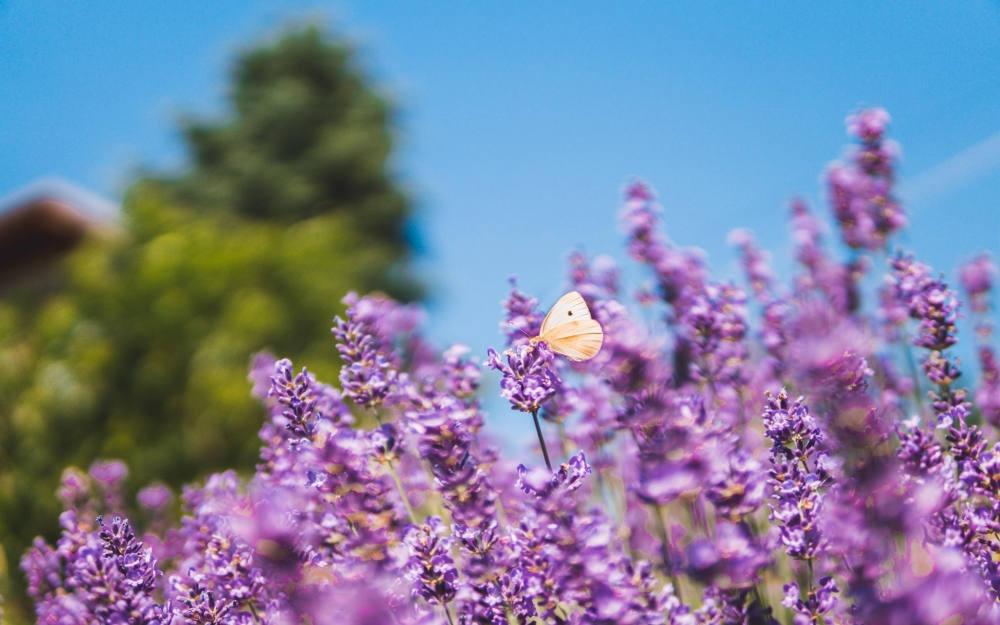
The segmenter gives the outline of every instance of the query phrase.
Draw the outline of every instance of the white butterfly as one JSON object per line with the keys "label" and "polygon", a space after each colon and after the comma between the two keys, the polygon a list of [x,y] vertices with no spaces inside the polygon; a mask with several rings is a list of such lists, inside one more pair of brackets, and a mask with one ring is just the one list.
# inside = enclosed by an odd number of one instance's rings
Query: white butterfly
{"label": "white butterfly", "polygon": [[553,351],[575,361],[584,361],[593,358],[602,348],[604,335],[601,325],[593,319],[587,304],[578,292],[573,291],[560,298],[543,320],[539,336],[532,338],[532,343],[543,342]]}

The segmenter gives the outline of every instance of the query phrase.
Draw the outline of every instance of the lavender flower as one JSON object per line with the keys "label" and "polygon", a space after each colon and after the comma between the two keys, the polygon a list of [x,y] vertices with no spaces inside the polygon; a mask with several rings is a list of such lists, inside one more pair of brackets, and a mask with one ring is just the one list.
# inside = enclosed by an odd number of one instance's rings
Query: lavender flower
{"label": "lavender flower", "polygon": [[488,359],[485,364],[492,369],[502,373],[501,388],[501,395],[511,403],[513,409],[525,412],[537,412],[541,406],[555,394],[561,382],[552,367],[554,355],[541,343],[516,346],[504,352],[506,363],[494,349],[488,349]]}
{"label": "lavender flower", "polygon": [[975,403],[987,421],[996,427],[1000,424],[1000,370],[994,348],[991,343],[993,332],[993,325],[989,318],[991,311],[990,294],[997,269],[988,255],[979,254],[960,268],[959,275],[961,283],[969,298],[971,311],[975,316],[975,329],[979,343],[978,356],[980,367],[980,383],[975,392]]}
{"label": "lavender flower", "polygon": [[104,526],[102,517],[98,517],[97,521],[101,528],[99,535],[104,544],[104,556],[113,560],[118,570],[124,577],[126,583],[134,588],[148,593],[154,589],[157,578],[163,574],[156,567],[156,558],[152,556],[151,550],[143,548],[143,543],[137,541],[128,521],[116,516],[109,528]]}
{"label": "lavender flower", "polygon": [[376,408],[385,403],[396,377],[396,370],[382,351],[371,319],[367,318],[359,312],[357,306],[367,300],[360,300],[347,310],[347,320],[335,318],[333,332],[338,341],[337,347],[344,362],[340,375],[343,394],[366,408]]}
{"label": "lavender flower", "polygon": [[173,496],[168,488],[160,484],[157,484],[146,487],[138,492],[137,499],[141,505],[152,510],[157,510],[169,503]]}
{"label": "lavender flower", "polygon": [[417,585],[413,592],[432,604],[446,604],[454,598],[457,592],[458,573],[449,552],[452,541],[445,536],[445,529],[439,517],[429,517],[422,527],[410,527],[404,539],[410,551],[410,560],[408,565],[409,577]]}
{"label": "lavender flower", "polygon": [[317,398],[312,389],[312,381],[305,368],[297,375],[293,375],[291,360],[283,359],[276,362],[268,397],[275,397],[280,405],[287,407],[282,414],[287,420],[286,428],[299,437],[310,438],[316,433],[316,420],[321,417],[316,408]]}
{"label": "lavender flower", "polygon": [[127,521],[116,518],[110,527],[105,527],[99,516],[96,528],[88,523],[80,523],[73,511],[63,513],[60,520],[64,530],[56,550],[52,550],[39,539],[21,563],[29,577],[29,592],[36,602],[36,610],[40,622],[65,623],[105,622],[110,623],[133,623],[145,625],[165,625],[170,622],[171,608],[157,603],[152,595],[161,574],[151,550],[137,540]]}
{"label": "lavender flower", "polygon": [[705,483],[710,482],[712,477],[726,470],[719,451],[722,441],[718,431],[709,421],[704,401],[698,395],[674,399],[662,406],[655,406],[656,411],[663,410],[669,416],[661,421],[645,425],[637,436],[639,456],[639,472],[636,492],[644,500],[654,505],[662,505],[682,497],[689,499],[697,494]]}
{"label": "lavender flower", "polygon": [[417,445],[420,456],[429,466],[437,488],[448,505],[456,522],[479,526],[490,523],[496,512],[496,494],[487,475],[481,468],[477,460],[473,434],[466,419],[467,414],[460,403],[432,403],[422,406],[414,406],[404,412],[410,429],[420,437]]}
{"label": "lavender flower", "polygon": [[777,504],[771,506],[771,519],[778,524],[780,541],[792,559],[814,560],[823,550],[823,537],[820,531],[820,521],[823,505],[821,491],[831,478],[827,470],[827,454],[823,447],[823,435],[801,399],[791,403],[783,391],[776,398],[768,395],[766,411],[762,417],[766,436],[772,441],[769,480]]}
{"label": "lavender flower", "polygon": [[769,565],[772,556],[766,543],[752,537],[746,526],[722,521],[717,524],[715,539],[699,538],[694,540],[688,548],[687,559],[687,571],[693,578],[703,583],[711,583],[723,588],[746,588],[756,583],[759,573]]}
{"label": "lavender flower", "polygon": [[804,201],[795,199],[791,204],[793,237],[796,248],[796,258],[806,271],[804,275],[797,276],[795,286],[799,301],[806,301],[819,294],[840,314],[852,312],[859,306],[860,300],[855,272],[858,267],[845,266],[832,260],[823,248],[822,236],[826,230],[824,225],[811,213]]}
{"label": "lavender flower", "polygon": [[539,335],[541,326],[544,316],[538,308],[538,300],[520,291],[517,287],[517,277],[513,276],[509,279],[511,287],[508,298],[501,303],[505,312],[503,320],[500,324],[500,331],[505,336],[507,346],[518,347],[527,343],[530,338]]}
{"label": "lavender flower", "polygon": [[851,165],[833,164],[828,173],[830,201],[840,225],[845,243],[851,247],[875,250],[883,248],[887,237],[907,224],[906,214],[893,195],[893,164],[898,150],[893,142],[884,140],[884,132],[889,120],[888,114],[882,109],[872,109],[859,112],[847,118],[848,133],[860,140],[860,144],[854,151]]}
{"label": "lavender flower", "polygon": [[675,249],[656,228],[660,209],[653,190],[648,184],[640,180],[628,185],[625,192],[626,200],[621,212],[621,219],[629,235],[627,247],[632,258],[649,266],[655,273],[660,295],[666,303],[673,305],[689,293],[696,293],[700,291],[705,280],[705,269],[699,256],[694,252]]}
{"label": "lavender flower", "polygon": [[579,488],[583,483],[584,478],[592,472],[591,468],[586,460],[585,455],[581,453],[570,459],[568,463],[563,463],[553,475],[548,475],[540,469],[530,471],[523,465],[518,465],[518,487],[527,494],[539,499],[550,500],[556,497],[559,492],[569,493]]}
{"label": "lavender flower", "polygon": [[708,284],[704,291],[687,299],[679,315],[680,336],[691,360],[691,375],[696,382],[706,382],[715,389],[718,382],[731,386],[740,386],[744,383],[742,365],[747,356],[743,341],[746,331],[745,295],[733,285]]}
{"label": "lavender flower", "polygon": [[569,278],[573,289],[580,293],[591,307],[599,300],[616,296],[619,290],[620,270],[612,257],[604,255],[591,259],[582,250],[576,250],[569,254],[570,271]]}
{"label": "lavender flower", "polygon": [[967,294],[969,295],[971,312],[978,314],[988,312],[990,308],[988,297],[993,285],[994,278],[997,274],[997,269],[988,254],[978,254],[971,260],[960,267],[959,272],[960,281]]}
{"label": "lavender flower", "polygon": [[809,625],[826,622],[826,615],[832,612],[837,606],[836,594],[840,592],[832,577],[825,577],[819,581],[817,589],[809,592],[805,598],[801,598],[801,592],[797,583],[793,582],[784,586],[785,596],[781,604],[794,612],[795,616],[793,621],[794,625]]}
{"label": "lavender flower", "polygon": [[777,381],[783,377],[787,366],[789,344],[791,337],[787,327],[792,308],[787,299],[775,292],[775,277],[770,267],[768,254],[757,247],[753,236],[748,230],[738,229],[730,233],[728,241],[740,249],[742,263],[746,277],[758,301],[762,305],[761,342],[769,357],[768,363],[770,367],[772,377]]}
{"label": "lavender flower", "polygon": [[988,346],[981,346],[978,353],[981,371],[980,385],[975,392],[975,403],[987,420],[995,427],[1000,427],[1000,368],[994,350]]}
{"label": "lavender flower", "polygon": [[728,459],[710,479],[710,486],[707,490],[706,497],[715,507],[717,514],[735,522],[759,509],[764,499],[767,483],[763,478],[763,465],[755,459],[750,451],[736,446],[736,441],[732,441],[733,451],[728,455]]}

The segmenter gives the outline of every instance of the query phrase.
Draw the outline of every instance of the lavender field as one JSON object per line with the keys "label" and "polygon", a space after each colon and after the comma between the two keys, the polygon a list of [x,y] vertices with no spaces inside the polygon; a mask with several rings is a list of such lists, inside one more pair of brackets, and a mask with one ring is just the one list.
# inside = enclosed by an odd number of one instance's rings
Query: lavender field
{"label": "lavender field", "polygon": [[[421,308],[376,295],[346,295],[347,312],[320,341],[335,341],[344,362],[338,380],[320,380],[289,362],[261,353],[249,374],[254,392],[271,416],[260,428],[261,456],[251,479],[226,471],[183,489],[181,522],[171,523],[170,491],[160,485],[144,489],[133,506],[121,490],[127,467],[113,460],[62,475],[62,536],[54,546],[39,539],[21,561],[40,623],[425,624],[633,623],[637,624],[826,623],[969,625],[1000,622],[1000,447],[1000,375],[992,342],[991,288],[997,270],[986,255],[963,265],[958,286],[896,244],[908,218],[893,189],[898,147],[887,137],[888,113],[870,108],[848,116],[849,155],[825,172],[829,206],[816,210],[794,200],[788,213],[796,267],[790,284],[780,284],[749,230],[731,234],[746,274],[740,283],[715,281],[698,253],[667,240],[655,190],[645,181],[628,182],[619,216],[629,256],[651,280],[628,286],[609,257],[569,252],[566,291],[578,291],[605,333],[596,357],[575,363],[536,341],[546,309],[513,282],[497,320],[507,341],[483,355],[458,344],[442,349],[423,337]],[[483,368],[501,372],[500,393],[530,432],[538,421],[540,447],[530,464],[515,465],[481,429],[491,417],[481,409]],[[974,385],[954,354],[957,318],[971,318],[981,374]]]}

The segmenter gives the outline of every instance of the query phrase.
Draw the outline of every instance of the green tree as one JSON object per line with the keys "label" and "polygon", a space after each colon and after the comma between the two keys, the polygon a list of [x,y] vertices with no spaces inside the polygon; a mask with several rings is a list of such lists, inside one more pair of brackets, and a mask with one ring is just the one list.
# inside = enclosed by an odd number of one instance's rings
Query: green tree
{"label": "green tree", "polygon": [[281,38],[275,45],[248,52],[237,66],[232,99],[237,116],[222,124],[188,121],[185,132],[196,167],[170,184],[179,199],[199,207],[227,209],[248,217],[289,222],[330,212],[346,212],[359,217],[364,229],[401,242],[399,228],[407,212],[407,200],[387,171],[386,162],[392,147],[392,137],[388,126],[389,112],[384,100],[371,90],[362,77],[350,69],[351,56],[347,47],[331,45],[316,28],[312,28]]}
{"label": "green tree", "polygon": [[219,124],[189,123],[186,130],[194,164],[183,176],[140,181],[126,196],[121,228],[93,237],[64,261],[44,290],[29,285],[0,301],[0,533],[5,554],[8,606],[15,621],[26,619],[21,576],[13,573],[21,554],[34,535],[55,536],[59,509],[55,494],[61,472],[68,466],[88,467],[96,458],[121,458],[130,466],[129,487],[136,489],[155,479],[175,486],[228,466],[250,469],[258,453],[262,410],[250,396],[247,372],[251,354],[264,349],[288,356],[328,379],[335,378],[339,362],[333,340],[318,341],[342,308],[340,300],[347,290],[382,290],[407,300],[420,292],[406,273],[408,202],[387,168],[391,144],[388,107],[351,65],[350,51],[312,27],[245,54],[235,66],[234,116]]}

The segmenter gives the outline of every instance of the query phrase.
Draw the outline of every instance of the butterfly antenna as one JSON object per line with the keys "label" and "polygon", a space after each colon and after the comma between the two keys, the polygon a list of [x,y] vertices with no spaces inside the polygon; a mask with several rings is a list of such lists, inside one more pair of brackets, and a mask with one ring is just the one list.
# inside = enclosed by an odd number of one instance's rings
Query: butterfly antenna
{"label": "butterfly antenna", "polygon": [[511,325],[523,333],[526,337],[531,338],[532,338],[528,333],[518,326],[512,321],[509,321],[510,325]]}

